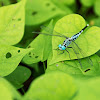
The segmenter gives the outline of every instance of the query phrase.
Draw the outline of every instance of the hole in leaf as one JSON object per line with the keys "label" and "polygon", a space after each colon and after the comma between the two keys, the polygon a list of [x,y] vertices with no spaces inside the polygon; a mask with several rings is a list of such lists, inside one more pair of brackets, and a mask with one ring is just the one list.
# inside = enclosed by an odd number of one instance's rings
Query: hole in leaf
{"label": "hole in leaf", "polygon": [[38,56],[35,56],[35,58],[38,58]]}
{"label": "hole in leaf", "polygon": [[35,11],[31,13],[33,14],[31,15],[36,15],[38,13]]}
{"label": "hole in leaf", "polygon": [[46,3],[46,6],[50,6],[50,3]]}
{"label": "hole in leaf", "polygon": [[18,53],[20,53],[20,50],[18,50]]}
{"label": "hole in leaf", "polygon": [[29,55],[31,55],[31,52],[29,52]]}
{"label": "hole in leaf", "polygon": [[31,55],[28,57],[33,57]]}
{"label": "hole in leaf", "polygon": [[10,58],[12,56],[10,52],[9,52],[6,54],[6,58]]}
{"label": "hole in leaf", "polygon": [[21,18],[19,18],[18,21],[21,21]]}
{"label": "hole in leaf", "polygon": [[52,8],[52,11],[55,11],[56,9],[57,8]]}
{"label": "hole in leaf", "polygon": [[90,70],[91,69],[87,69],[83,72],[86,72]]}
{"label": "hole in leaf", "polygon": [[31,48],[31,46],[28,46],[28,48]]}

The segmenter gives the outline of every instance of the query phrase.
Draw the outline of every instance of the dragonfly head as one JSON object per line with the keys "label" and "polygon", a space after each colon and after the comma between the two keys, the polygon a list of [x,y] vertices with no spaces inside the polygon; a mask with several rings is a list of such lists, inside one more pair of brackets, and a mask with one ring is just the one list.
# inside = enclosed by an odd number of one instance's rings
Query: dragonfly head
{"label": "dragonfly head", "polygon": [[66,47],[60,44],[58,45],[60,46],[58,46],[60,50],[65,50],[66,48]]}

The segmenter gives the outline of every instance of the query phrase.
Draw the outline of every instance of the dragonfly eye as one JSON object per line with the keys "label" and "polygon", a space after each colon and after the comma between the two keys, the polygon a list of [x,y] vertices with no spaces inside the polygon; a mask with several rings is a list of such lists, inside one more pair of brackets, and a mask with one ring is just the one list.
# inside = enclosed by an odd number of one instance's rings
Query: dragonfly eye
{"label": "dragonfly eye", "polygon": [[67,48],[64,46],[62,46],[62,50],[65,50]]}
{"label": "dragonfly eye", "polygon": [[61,48],[61,44],[60,43],[58,47]]}

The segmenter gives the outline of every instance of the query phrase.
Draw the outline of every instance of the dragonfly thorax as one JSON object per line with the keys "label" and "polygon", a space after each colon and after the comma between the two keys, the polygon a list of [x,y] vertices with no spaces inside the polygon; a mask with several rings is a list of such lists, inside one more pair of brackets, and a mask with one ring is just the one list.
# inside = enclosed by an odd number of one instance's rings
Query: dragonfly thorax
{"label": "dragonfly thorax", "polygon": [[70,45],[72,41],[71,38],[69,38],[65,40],[62,45],[60,44],[58,45],[60,46],[58,46],[60,50],[64,50]]}

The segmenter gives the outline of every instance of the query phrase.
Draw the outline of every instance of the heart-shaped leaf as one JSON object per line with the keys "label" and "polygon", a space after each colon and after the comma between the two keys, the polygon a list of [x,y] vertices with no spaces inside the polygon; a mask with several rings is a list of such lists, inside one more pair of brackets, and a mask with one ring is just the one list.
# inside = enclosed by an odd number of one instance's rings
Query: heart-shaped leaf
{"label": "heart-shaped leaf", "polygon": [[[65,51],[63,54],[58,54],[58,52],[61,53],[63,52],[59,50],[53,50],[59,47],[58,46],[58,45],[64,43],[62,42],[66,39],[65,38],[59,37],[52,37],[52,43],[53,55],[52,60],[48,63],[52,64],[60,61],[66,60],[70,60],[71,57],[71,61],[73,59],[77,59],[77,57],[75,53],[73,49],[75,48],[78,52],[79,54],[79,50],[78,48],[79,46],[82,52],[83,51],[84,58],[85,57],[89,56],[95,53],[100,49],[100,44],[99,46],[100,41],[99,37],[100,29],[99,27],[93,26],[94,27],[90,27],[87,31],[85,31],[81,34],[77,40],[75,40],[75,41],[77,45],[73,44],[75,45],[73,46],[71,43],[69,47],[73,47],[73,48],[72,50],[72,48],[67,48],[67,51],[69,51],[69,55],[68,52]],[[86,24],[84,18],[79,15],[75,14],[72,14],[68,15],[59,20],[56,24],[54,28],[54,30],[55,30],[60,33],[68,37],[70,37],[77,33],[81,31],[83,27],[85,27]],[[83,55],[82,57],[80,53],[80,58],[83,58]],[[54,34],[58,34],[56,33],[54,32]],[[70,53],[70,58],[69,56]],[[77,46],[78,44],[78,47]]]}

